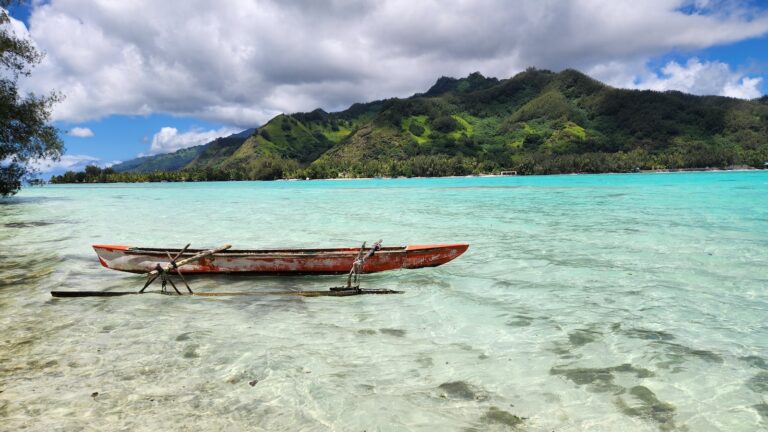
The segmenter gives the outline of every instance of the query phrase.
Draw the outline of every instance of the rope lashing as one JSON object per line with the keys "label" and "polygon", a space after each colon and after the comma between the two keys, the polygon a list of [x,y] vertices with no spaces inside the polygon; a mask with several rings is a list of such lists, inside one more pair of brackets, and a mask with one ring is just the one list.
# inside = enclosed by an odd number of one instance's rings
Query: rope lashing
{"label": "rope lashing", "polygon": [[360,276],[363,272],[363,267],[366,260],[373,256],[375,252],[381,249],[382,239],[373,244],[373,246],[365,254],[366,244],[364,241],[356,258],[352,265],[348,278],[346,288],[350,289],[355,288],[355,289],[359,288],[360,282]]}

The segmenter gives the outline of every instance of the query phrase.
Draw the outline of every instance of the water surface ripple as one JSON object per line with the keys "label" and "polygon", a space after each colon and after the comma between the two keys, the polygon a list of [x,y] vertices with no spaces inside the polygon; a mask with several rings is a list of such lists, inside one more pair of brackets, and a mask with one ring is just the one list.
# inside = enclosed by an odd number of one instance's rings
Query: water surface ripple
{"label": "water surface ripple", "polygon": [[[768,200],[768,172],[324,181],[52,186],[24,189],[19,196],[0,203],[0,430],[211,430],[318,431],[334,430],[719,431],[750,431],[768,427]],[[367,287],[404,289],[405,295],[344,298],[177,298],[156,295],[115,298],[52,299],[50,290],[136,290],[142,278],[101,269],[90,247],[91,243],[206,247],[228,242],[239,248],[349,246],[382,238],[385,245],[451,242],[471,242],[467,254],[443,267],[363,276]],[[340,277],[277,278],[202,277],[191,282],[200,291],[319,289],[340,283]]]}

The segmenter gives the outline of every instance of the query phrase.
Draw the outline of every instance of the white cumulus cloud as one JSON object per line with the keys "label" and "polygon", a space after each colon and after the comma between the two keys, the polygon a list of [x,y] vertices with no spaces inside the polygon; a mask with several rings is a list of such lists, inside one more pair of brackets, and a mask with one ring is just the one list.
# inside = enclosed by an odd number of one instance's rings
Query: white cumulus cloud
{"label": "white cumulus cloud", "polygon": [[59,160],[47,159],[39,159],[28,162],[28,166],[33,169],[42,173],[59,172],[67,170],[77,171],[81,171],[88,165],[95,165],[102,166],[104,165],[99,158],[87,155],[68,155],[66,154],[61,156]]}
{"label": "white cumulus cloud", "polygon": [[760,84],[763,80],[762,76],[753,78],[747,77],[742,77],[736,81],[726,83],[721,94],[725,96],[744,99],[753,99],[762,96],[762,93],[759,88]]}
{"label": "white cumulus cloud", "polygon": [[149,155],[172,152],[184,148],[205,144],[214,140],[217,138],[231,135],[241,130],[225,127],[215,130],[192,130],[180,133],[175,127],[162,127],[161,130],[153,135]]}
{"label": "white cumulus cloud", "polygon": [[[686,52],[762,36],[768,32],[768,14],[741,1],[643,0],[477,0],[422,0],[283,0],[223,0],[214,4],[201,0],[167,1],[57,0],[36,3],[31,15],[29,33],[46,56],[24,86],[39,93],[57,89],[67,98],[54,109],[55,120],[78,122],[114,114],[137,115],[156,113],[195,117],[246,128],[257,126],[279,112],[341,109],[354,102],[422,92],[441,75],[464,76],[473,71],[504,78],[531,66],[559,70],[566,68],[610,70],[609,64],[639,65],[641,71],[650,58],[672,51]],[[750,94],[754,77],[732,83],[732,94]],[[692,88],[720,87],[706,84],[703,71]],[[669,77],[684,86],[684,77],[671,69]],[[613,83],[623,78],[616,75],[599,77]]]}
{"label": "white cumulus cloud", "polygon": [[758,98],[762,95],[759,87],[762,81],[762,77],[750,77],[741,72],[731,70],[728,64],[716,61],[707,62],[692,58],[683,64],[673,61],[668,62],[657,74],[638,64],[626,64],[616,63],[596,66],[589,71],[596,77],[601,78],[610,84],[620,87],[642,89],[648,89],[660,91],[675,90],[698,95],[718,95],[746,99]]}
{"label": "white cumulus cloud", "polygon": [[93,131],[89,128],[85,127],[74,127],[69,131],[69,135],[71,136],[83,138],[93,137],[94,135]]}

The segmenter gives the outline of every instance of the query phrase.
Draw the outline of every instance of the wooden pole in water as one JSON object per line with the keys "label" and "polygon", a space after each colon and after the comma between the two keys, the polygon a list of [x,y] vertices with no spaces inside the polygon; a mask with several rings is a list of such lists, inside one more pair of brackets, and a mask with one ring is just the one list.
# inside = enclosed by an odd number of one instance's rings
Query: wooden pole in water
{"label": "wooden pole in water", "polygon": [[[259,292],[219,292],[199,293],[172,295],[176,297],[194,296],[199,297],[254,296],[280,296],[278,295],[305,297],[342,297],[360,295],[391,294],[399,294],[403,292],[387,289],[353,289],[320,290],[316,291],[281,291]],[[140,292],[112,291],[52,291],[51,295],[58,298],[67,297],[109,297],[141,294]],[[171,295],[173,294],[157,291],[153,291],[148,293]]]}

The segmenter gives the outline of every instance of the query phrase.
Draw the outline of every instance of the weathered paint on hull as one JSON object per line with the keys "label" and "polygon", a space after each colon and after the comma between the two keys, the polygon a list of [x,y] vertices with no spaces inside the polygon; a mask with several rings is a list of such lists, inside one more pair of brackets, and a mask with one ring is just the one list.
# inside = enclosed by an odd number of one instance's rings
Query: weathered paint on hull
{"label": "weathered paint on hull", "polygon": [[[185,273],[225,273],[275,275],[303,275],[340,274],[349,272],[360,248],[343,248],[339,249],[252,250],[228,250],[183,266],[181,270]],[[409,269],[438,266],[454,259],[464,253],[468,249],[468,244],[441,244],[383,248],[366,261],[363,270],[364,274],[404,268]],[[179,249],[137,248],[120,245],[92,245],[104,267],[116,270],[137,273],[143,273],[153,270],[157,264],[166,265],[169,261],[166,251],[173,256]],[[200,250],[188,250],[181,258],[195,254]]]}

